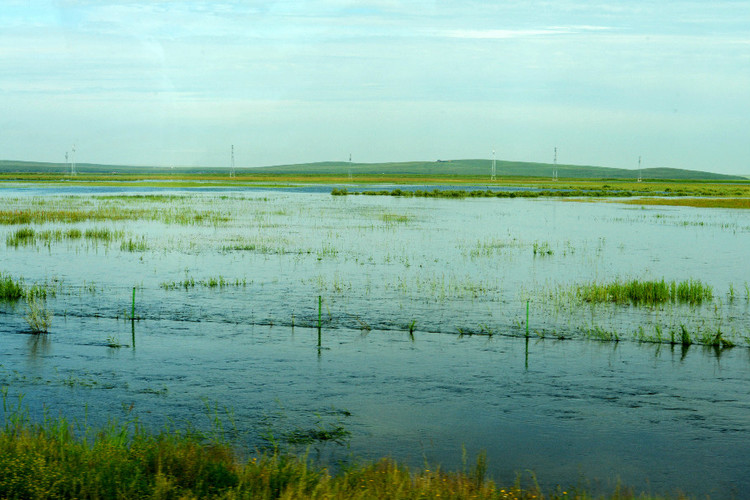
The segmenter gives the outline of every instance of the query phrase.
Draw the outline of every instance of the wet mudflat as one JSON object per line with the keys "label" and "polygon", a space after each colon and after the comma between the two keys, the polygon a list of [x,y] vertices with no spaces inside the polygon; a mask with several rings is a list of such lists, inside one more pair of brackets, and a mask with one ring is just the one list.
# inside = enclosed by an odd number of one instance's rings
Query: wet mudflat
{"label": "wet mudflat", "polygon": [[[0,272],[47,290],[43,305],[53,314],[47,334],[30,334],[25,301],[1,303],[0,381],[40,415],[45,411],[99,423],[134,418],[153,426],[191,424],[209,429],[218,414],[241,446],[250,450],[298,431],[346,429],[342,445],[314,440],[311,453],[325,460],[392,457],[412,463],[460,467],[462,445],[470,455],[487,449],[491,475],[504,482],[531,469],[543,484],[624,484],[656,492],[686,491],[721,498],[750,493],[747,433],[750,428],[750,355],[747,347],[750,270],[744,264],[750,225],[742,211],[532,200],[463,200],[332,197],[326,194],[279,192],[140,192],[73,195],[62,192],[4,194],[3,212],[37,212],[38,218],[4,221],[5,245]],[[577,286],[616,280],[697,280],[712,290],[711,298],[696,304],[671,301],[653,306],[582,301]],[[318,296],[321,300],[322,349],[317,349]],[[135,321],[130,321],[133,287],[136,292]]]}

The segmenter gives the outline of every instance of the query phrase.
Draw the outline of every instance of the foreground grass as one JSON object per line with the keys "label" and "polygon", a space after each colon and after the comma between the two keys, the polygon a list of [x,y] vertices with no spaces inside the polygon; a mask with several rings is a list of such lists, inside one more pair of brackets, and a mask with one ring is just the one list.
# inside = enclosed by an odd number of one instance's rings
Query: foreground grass
{"label": "foreground grass", "polygon": [[[387,458],[370,464],[349,467],[335,474],[302,458],[278,452],[262,454],[241,462],[228,444],[196,434],[166,430],[156,434],[147,432],[135,422],[116,424],[97,430],[77,427],[62,419],[45,418],[44,423],[31,423],[27,413],[8,403],[7,390],[3,390],[5,422],[0,435],[0,498],[128,498],[212,498],[293,499],[300,498],[351,499],[483,498],[488,499],[593,499],[587,493],[561,490],[545,493],[538,486],[522,487],[519,483],[503,488],[485,478],[486,460],[481,454],[475,466],[464,472],[448,472],[425,469],[413,471]],[[653,498],[616,490],[611,496],[596,498]]]}

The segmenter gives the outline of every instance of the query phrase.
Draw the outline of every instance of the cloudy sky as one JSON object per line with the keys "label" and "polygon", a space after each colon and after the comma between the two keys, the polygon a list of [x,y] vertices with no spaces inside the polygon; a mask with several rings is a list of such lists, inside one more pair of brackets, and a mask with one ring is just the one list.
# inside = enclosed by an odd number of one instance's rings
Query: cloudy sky
{"label": "cloudy sky", "polygon": [[750,1],[625,0],[621,1],[423,0],[108,1],[0,0],[0,159],[61,161],[75,143],[77,161],[121,164],[229,166],[230,146],[234,143],[238,167],[354,158],[358,162],[490,158],[495,148],[499,160],[550,161],[557,146],[561,163],[635,168],[640,154],[646,167],[666,166],[729,173],[750,173]]}

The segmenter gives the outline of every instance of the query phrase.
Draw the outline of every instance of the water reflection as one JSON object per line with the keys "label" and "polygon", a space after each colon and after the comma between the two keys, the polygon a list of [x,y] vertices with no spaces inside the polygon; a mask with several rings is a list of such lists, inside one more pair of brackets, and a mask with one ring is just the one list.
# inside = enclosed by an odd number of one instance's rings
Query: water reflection
{"label": "water reflection", "polygon": [[47,356],[50,352],[50,343],[48,334],[35,334],[29,336],[27,343],[29,358],[32,360],[37,360],[38,358]]}

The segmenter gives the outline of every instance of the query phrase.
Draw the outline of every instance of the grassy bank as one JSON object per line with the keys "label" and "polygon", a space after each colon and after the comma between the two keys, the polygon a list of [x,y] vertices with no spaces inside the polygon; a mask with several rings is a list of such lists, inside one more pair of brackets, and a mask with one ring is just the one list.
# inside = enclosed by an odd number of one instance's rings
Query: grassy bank
{"label": "grassy bank", "polygon": [[[229,177],[226,172],[177,171],[150,169],[141,169],[136,172],[108,173],[80,173],[74,177],[62,172],[0,172],[0,188],[21,185],[53,185],[57,187],[82,186],[128,186],[169,188],[214,187],[286,187],[290,185],[319,184],[341,187],[346,186],[354,192],[357,185],[388,184],[407,186],[456,185],[477,185],[491,187],[523,187],[560,194],[561,191],[599,192],[598,196],[617,196],[625,192],[639,196],[677,196],[750,197],[750,181],[742,179],[697,177],[691,178],[670,177],[667,171],[663,177],[656,177],[638,182],[632,178],[612,178],[605,175],[562,176],[559,181],[552,181],[548,175],[535,175],[530,171],[520,175],[499,175],[496,180],[491,180],[488,175],[474,175],[471,170],[457,170],[452,173],[440,170],[416,173],[408,170],[371,168],[366,170],[355,170],[351,177],[347,175],[346,170],[285,169],[250,169],[238,171],[236,177]],[[379,194],[392,194],[388,191]]]}
{"label": "grassy bank", "polygon": [[621,202],[636,205],[663,206],[685,206],[699,208],[720,208],[743,209],[750,209],[750,198],[657,198],[639,198],[641,199],[627,200]]}
{"label": "grassy bank", "polygon": [[[276,451],[240,460],[227,443],[195,433],[166,430],[158,433],[149,433],[136,422],[113,424],[99,430],[73,424],[63,419],[45,418],[42,423],[33,423],[19,403],[11,403],[3,390],[4,425],[0,434],[0,497],[9,499],[24,498],[143,498],[308,499],[418,499],[436,498],[531,499],[582,499],[595,498],[584,492],[560,489],[549,492],[542,491],[532,479],[529,486],[522,486],[520,480],[503,488],[485,477],[487,465],[484,455],[480,454],[475,464],[460,472],[446,472],[437,468],[412,470],[389,459],[345,468],[335,474],[302,458]],[[596,498],[655,498],[619,490],[610,495]]]}

